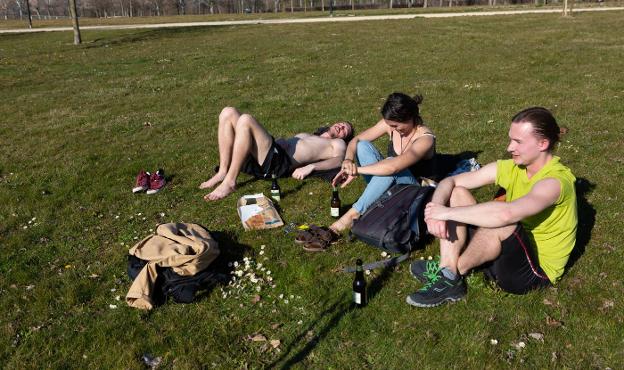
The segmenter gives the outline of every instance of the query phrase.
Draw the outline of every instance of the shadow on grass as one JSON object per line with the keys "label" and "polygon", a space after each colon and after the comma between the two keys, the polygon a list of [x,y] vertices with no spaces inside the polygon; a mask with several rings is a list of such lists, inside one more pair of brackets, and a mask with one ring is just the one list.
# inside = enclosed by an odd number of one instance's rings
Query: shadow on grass
{"label": "shadow on grass", "polygon": [[139,42],[155,40],[167,37],[182,35],[186,35],[199,32],[205,33],[223,28],[226,26],[216,26],[204,27],[199,26],[195,27],[163,28],[136,31],[116,37],[104,38],[97,38],[91,41],[84,42],[84,49],[99,48],[113,46],[117,46]]}
{"label": "shadow on grass", "polygon": [[238,243],[237,236],[232,232],[211,231],[211,235],[219,243],[220,254],[216,260],[211,264],[210,268],[216,275],[214,281],[205,282],[201,289],[196,296],[195,300],[198,301],[210,295],[212,290],[219,285],[224,285],[228,283],[232,275],[231,273],[234,268],[231,263],[235,261],[241,261],[246,252],[251,249],[248,245]]}
{"label": "shadow on grass", "polygon": [[291,188],[286,191],[282,192],[281,196],[284,197],[288,196],[291,194],[297,193],[304,185],[305,183],[301,181],[300,180],[294,188]]}
{"label": "shadow on grass", "polygon": [[[458,166],[462,160],[467,160],[473,158],[478,159],[479,154],[483,151],[464,151],[459,153],[454,154],[440,153],[436,154],[435,165],[437,174],[448,174],[452,173],[458,169]],[[436,180],[441,181],[441,177],[440,179],[434,179]]]}
{"label": "shadow on grass", "polygon": [[211,231],[211,234],[215,240],[219,243],[220,254],[211,267],[217,272],[230,274],[229,273],[235,268],[227,264],[236,261],[241,261],[243,257],[251,248],[250,246],[239,243],[235,232]]}
{"label": "shadow on grass", "polygon": [[[338,324],[344,316],[350,313],[356,309],[350,301],[345,301],[344,298],[338,298],[331,306],[319,314],[316,320],[306,327],[291,343],[284,351],[283,355],[267,367],[270,368],[277,368],[279,363],[284,362],[279,368],[284,369],[289,369],[305,359],[311,353],[321,340],[325,338]],[[367,291],[369,304],[379,293],[392,272],[393,268],[387,268],[370,283]],[[307,339],[307,343],[298,351],[290,356],[290,353]],[[325,325],[320,325],[320,321],[330,315],[332,315]],[[316,328],[316,336],[308,337],[307,333]]]}
{"label": "shadow on grass", "polygon": [[591,233],[595,224],[596,211],[593,207],[587,200],[587,195],[595,189],[596,184],[584,178],[578,178],[575,184],[577,199],[578,223],[576,239],[576,243],[572,251],[565,269],[566,272],[577,262],[584,253],[585,249],[591,238]]}

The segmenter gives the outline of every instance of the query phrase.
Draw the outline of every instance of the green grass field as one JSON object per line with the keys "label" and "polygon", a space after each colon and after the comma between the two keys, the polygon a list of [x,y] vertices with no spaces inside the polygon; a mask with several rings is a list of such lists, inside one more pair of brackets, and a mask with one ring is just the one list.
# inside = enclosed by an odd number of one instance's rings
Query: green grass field
{"label": "green grass field", "polygon": [[[83,32],[84,45],[73,47],[71,33],[0,35],[0,312],[0,363],[5,368],[143,368],[142,355],[162,357],[162,368],[376,368],[619,368],[624,362],[622,257],[622,211],[624,80],[621,72],[624,53],[622,11],[563,17],[552,15],[318,24],[95,32]],[[359,242],[342,241],[323,254],[306,254],[283,229],[244,233],[234,209],[238,196],[269,190],[269,183],[241,176],[238,192],[221,202],[205,203],[197,186],[211,175],[217,160],[216,123],[221,108],[230,104],[257,116],[276,137],[290,135],[346,118],[360,130],[376,122],[383,99],[393,90],[425,95],[421,112],[438,137],[440,153],[478,152],[482,164],[505,156],[509,117],[530,104],[552,108],[561,125],[570,128],[557,152],[580,180],[580,256],[555,288],[520,296],[506,295],[484,284],[481,272],[469,276],[469,297],[460,303],[432,309],[415,309],[404,303],[405,296],[419,288],[405,263],[394,271],[369,274],[370,304],[363,310],[350,309],[352,276],[335,271],[359,258],[369,261],[380,258],[378,251]],[[274,287],[262,283],[258,294],[252,283],[203,293],[195,304],[168,304],[146,313],[128,307],[122,300],[130,284],[126,274],[126,250],[161,222],[198,222],[218,234],[224,259],[241,261],[248,256],[259,274],[269,277],[257,264],[271,271]],[[330,186],[320,180],[282,180],[282,216],[286,222],[329,224]],[[134,177],[141,168],[154,171],[160,166],[173,178],[165,190],[154,196],[131,194]],[[340,194],[344,204],[353,203],[364,186],[360,179]],[[438,254],[435,241],[412,258]],[[476,193],[483,201],[491,195],[492,188]]]}

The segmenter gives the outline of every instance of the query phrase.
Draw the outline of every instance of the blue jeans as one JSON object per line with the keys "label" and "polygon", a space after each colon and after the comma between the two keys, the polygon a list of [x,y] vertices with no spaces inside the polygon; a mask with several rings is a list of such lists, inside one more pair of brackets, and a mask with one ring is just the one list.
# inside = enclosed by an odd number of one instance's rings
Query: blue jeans
{"label": "blue jeans", "polygon": [[[395,174],[386,176],[366,175],[362,175],[367,185],[363,193],[357,201],[352,207],[361,214],[364,212],[394,184],[416,184],[417,180],[407,168]],[[383,160],[383,157],[377,149],[369,141],[358,141],[356,154],[359,166],[367,166]]]}

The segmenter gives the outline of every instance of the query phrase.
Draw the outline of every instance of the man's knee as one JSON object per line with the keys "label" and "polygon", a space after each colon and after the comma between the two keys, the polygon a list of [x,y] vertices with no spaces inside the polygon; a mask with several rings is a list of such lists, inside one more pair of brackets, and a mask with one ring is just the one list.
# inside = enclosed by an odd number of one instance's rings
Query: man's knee
{"label": "man's knee", "polygon": [[242,129],[244,130],[248,130],[258,124],[254,117],[252,115],[248,114],[242,114],[238,119],[236,125],[236,129],[237,131]]}
{"label": "man's knee", "polygon": [[453,190],[449,202],[451,207],[459,206],[463,206],[477,204],[475,199],[468,189],[460,186],[456,186]]}
{"label": "man's knee", "polygon": [[223,108],[219,116],[219,119],[222,120],[226,119],[226,120],[232,117],[238,116],[240,114],[236,108],[227,106],[229,107],[227,107]]}

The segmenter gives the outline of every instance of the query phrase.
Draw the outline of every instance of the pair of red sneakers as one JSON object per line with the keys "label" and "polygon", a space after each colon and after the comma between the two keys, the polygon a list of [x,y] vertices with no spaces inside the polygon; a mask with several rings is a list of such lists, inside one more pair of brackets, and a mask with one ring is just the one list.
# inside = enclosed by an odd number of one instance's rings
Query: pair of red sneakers
{"label": "pair of red sneakers", "polygon": [[135,186],[132,190],[133,193],[136,193],[144,191],[148,194],[154,194],[160,191],[164,187],[166,183],[164,174],[164,170],[160,169],[158,171],[152,174],[143,170],[140,171],[136,178]]}

